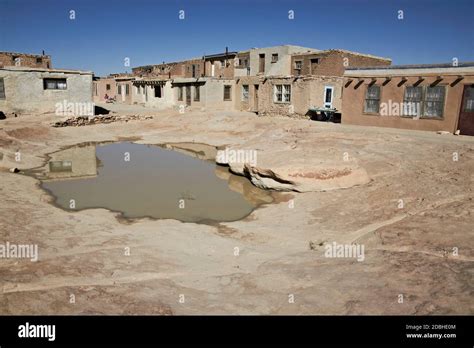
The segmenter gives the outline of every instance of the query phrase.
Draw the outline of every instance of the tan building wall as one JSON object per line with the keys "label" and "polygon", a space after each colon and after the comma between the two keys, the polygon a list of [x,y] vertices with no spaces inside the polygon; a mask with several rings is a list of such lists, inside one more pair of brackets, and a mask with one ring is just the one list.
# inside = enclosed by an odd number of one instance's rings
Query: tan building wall
{"label": "tan building wall", "polygon": [[108,97],[114,98],[117,92],[116,83],[114,78],[100,78],[93,81],[94,84],[93,89],[93,98],[94,102],[98,102],[105,103],[105,95],[107,94]]}
{"label": "tan building wall", "polygon": [[[174,106],[174,92],[172,88],[170,80],[166,80],[158,81],[160,80],[148,81],[137,80],[133,81],[132,96],[132,104],[139,104],[143,105],[147,107],[152,107],[158,109],[165,109],[170,108]],[[155,93],[155,89],[160,89],[159,94]]]}
{"label": "tan building wall", "polygon": [[[342,88],[343,78],[339,77],[303,77],[299,78],[291,77],[275,77],[271,78],[255,77],[250,76],[238,78],[236,85],[236,99],[235,106],[237,110],[256,112],[260,115],[277,116],[288,116],[298,118],[302,117],[307,118],[311,116],[309,109],[312,107],[322,107],[324,103],[325,87],[333,87],[333,94],[332,107],[341,110],[342,106]],[[291,85],[291,95],[290,102],[278,102],[274,100],[275,85]],[[249,93],[248,100],[242,100],[243,88],[246,84],[249,88]],[[258,85],[258,92],[255,91]]]}
{"label": "tan building wall", "polygon": [[[204,77],[206,78],[194,79],[186,78],[173,80],[172,86],[174,98],[174,104],[181,110],[195,109],[224,110],[234,110],[235,96],[235,81],[232,79],[223,79]],[[224,86],[230,86],[230,100],[224,100]],[[199,86],[199,100],[197,101],[195,97],[196,90],[195,86]],[[178,99],[180,95],[182,95],[182,100]],[[178,89],[183,89],[181,94]],[[186,98],[189,92],[190,98]]]}
{"label": "tan building wall", "polygon": [[115,79],[116,85],[116,102],[119,103],[128,104],[132,104],[133,102],[132,92],[133,86],[132,81],[133,83],[133,79],[127,78],[117,78]]}
{"label": "tan building wall", "polygon": [[195,78],[204,76],[204,61],[201,59],[191,59],[193,60],[189,60],[182,62],[184,66],[184,77],[187,78]]}
{"label": "tan building wall", "polygon": [[[464,86],[468,86],[474,83],[474,66],[469,68],[397,69],[357,70],[346,70],[343,92],[342,123],[369,126],[389,127],[418,130],[455,132],[458,128],[459,115],[461,108]],[[445,86],[445,92],[443,114],[441,118],[426,117],[422,114],[420,118],[400,115],[402,111],[399,105],[404,102],[405,90],[407,86],[417,85],[423,87],[429,86],[440,79],[436,86]],[[380,109],[378,113],[368,113],[364,111],[364,107],[367,89],[370,84],[380,85]],[[458,81],[460,75],[463,79]]]}
{"label": "tan building wall", "polygon": [[[281,45],[283,46],[278,46],[262,48],[254,48],[249,50],[250,62],[250,75],[278,76],[291,75],[291,55],[298,53],[317,52],[318,50],[310,48],[290,45]],[[261,70],[261,62],[264,62],[263,73]]]}
{"label": "tan building wall", "polygon": [[20,53],[8,52],[0,52],[0,67],[16,66],[23,67],[30,67],[52,69],[51,56],[47,55],[37,55]]}
{"label": "tan building wall", "polygon": [[[7,113],[29,114],[50,113],[55,113],[59,115],[68,114],[69,111],[80,114],[84,112],[94,111],[92,107],[92,72],[88,72],[68,70],[59,70],[17,67],[0,68],[0,78],[3,82],[4,88],[4,94],[0,99],[0,111]],[[49,89],[45,87],[45,83],[49,80],[59,81],[66,88],[58,89]]]}
{"label": "tan building wall", "polygon": [[[306,75],[329,76],[343,76],[345,68],[356,67],[386,66],[391,64],[391,60],[387,58],[377,57],[359,53],[341,50],[329,50],[316,53],[296,54],[292,56],[292,61],[291,65],[292,69],[292,75]],[[301,63],[301,69],[297,69],[297,62]]]}
{"label": "tan building wall", "polygon": [[164,63],[162,64],[145,66],[133,68],[132,71],[133,75],[140,77],[156,77],[165,79],[170,78],[180,77],[184,77],[185,73],[185,62],[172,62],[170,63]]}
{"label": "tan building wall", "polygon": [[223,57],[219,58],[210,58],[205,60],[205,77],[211,77],[224,78],[229,79],[234,77],[234,71],[236,63],[236,59],[234,55],[227,57],[227,59]]}

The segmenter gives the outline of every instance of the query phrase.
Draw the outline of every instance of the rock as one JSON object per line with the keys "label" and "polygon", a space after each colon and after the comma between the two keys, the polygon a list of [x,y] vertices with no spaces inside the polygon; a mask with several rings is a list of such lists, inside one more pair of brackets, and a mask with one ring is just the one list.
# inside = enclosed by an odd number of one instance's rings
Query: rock
{"label": "rock", "polygon": [[11,168],[8,170],[12,173],[18,173],[21,171],[19,169],[15,167],[16,168]]}
{"label": "rock", "polygon": [[0,111],[0,120],[2,120],[6,119],[6,114],[5,116],[4,112]]}
{"label": "rock", "polygon": [[460,130],[458,130],[460,129],[456,130],[454,134],[456,135],[460,135]]}

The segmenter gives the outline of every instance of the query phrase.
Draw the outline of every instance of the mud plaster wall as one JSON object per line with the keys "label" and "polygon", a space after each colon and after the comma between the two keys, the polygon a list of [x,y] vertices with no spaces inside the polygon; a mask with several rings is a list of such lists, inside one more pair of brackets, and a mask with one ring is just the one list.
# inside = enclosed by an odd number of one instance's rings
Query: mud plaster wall
{"label": "mud plaster wall", "polygon": [[[463,81],[452,87],[450,85],[458,76],[445,77],[439,84],[446,86],[446,91],[443,115],[442,119],[427,118],[415,119],[412,117],[394,115],[390,116],[382,116],[378,114],[368,114],[364,113],[365,96],[370,79],[365,79],[365,82],[356,89],[357,78],[348,86],[344,88],[344,92],[342,123],[369,126],[388,127],[419,130],[455,132],[458,121],[461,104],[464,85],[474,83],[474,76],[466,76]],[[405,88],[412,85],[419,80],[418,76],[414,77],[407,77],[407,82],[400,86],[401,77],[393,77],[391,81],[383,87],[382,84],[385,78],[381,78],[377,79],[377,85],[381,86],[380,95],[380,103],[402,103],[404,99]],[[419,86],[428,86],[438,78],[435,76],[421,76],[425,79]]]}
{"label": "mud plaster wall", "polygon": [[[295,78],[281,78],[269,79],[264,83],[260,85],[259,92],[259,101],[258,110],[260,115],[269,116],[286,116],[298,118],[309,118],[308,109],[313,106],[322,107],[324,100],[324,90],[326,86],[333,86],[333,106],[338,110],[342,110],[342,87],[343,79],[339,77],[321,77],[319,78],[303,78],[295,80]],[[274,87],[277,84],[291,84],[291,103],[276,103],[273,101]]]}
{"label": "mud plaster wall", "polygon": [[[62,103],[65,101],[68,103],[92,103],[93,86],[92,79],[92,74],[67,73],[36,71],[18,71],[0,70],[0,78],[4,78],[5,94],[5,99],[0,100],[0,111],[6,112],[25,113],[55,113],[57,103]],[[67,90],[45,90],[43,84],[43,78],[66,78],[67,82]]]}

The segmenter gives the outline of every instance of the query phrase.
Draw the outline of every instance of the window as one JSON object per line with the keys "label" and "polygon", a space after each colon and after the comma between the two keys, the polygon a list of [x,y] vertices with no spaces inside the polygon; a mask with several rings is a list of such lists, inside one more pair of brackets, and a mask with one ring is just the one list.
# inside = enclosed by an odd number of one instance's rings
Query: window
{"label": "window", "polygon": [[117,94],[119,95],[123,94],[121,92],[121,85],[119,84],[117,84]]}
{"label": "window", "polygon": [[264,73],[265,71],[265,54],[259,54],[259,73]]}
{"label": "window", "polygon": [[225,68],[226,66],[226,61],[225,60],[221,60],[220,62],[221,64],[221,68]]}
{"label": "window", "polygon": [[50,172],[72,172],[72,161],[51,161],[50,163],[49,161],[49,166]]}
{"label": "window", "polygon": [[67,88],[67,86],[66,79],[56,79],[47,78],[43,79],[43,85],[45,90],[49,90],[47,89],[54,90],[66,90]]}
{"label": "window", "polygon": [[240,58],[239,61],[239,66],[243,67],[244,68],[248,67],[248,59],[246,59]]}
{"label": "window", "polygon": [[[464,112],[474,112],[474,87],[466,87],[465,98],[463,109]],[[1,97],[1,86],[2,84],[0,80],[0,82],[0,99]]]}
{"label": "window", "polygon": [[37,57],[36,59],[36,63],[39,64],[41,64],[43,61],[41,57]]}
{"label": "window", "polygon": [[198,85],[194,86],[194,101],[200,101],[200,87],[201,86]]}
{"label": "window", "polygon": [[224,85],[224,101],[228,101],[232,100],[231,97],[231,86],[229,85]]}
{"label": "window", "polygon": [[374,85],[370,86],[368,86],[365,99],[364,112],[367,113],[379,113],[380,101],[380,86]]}
{"label": "window", "polygon": [[183,101],[183,87],[181,86],[179,87],[178,88],[178,101]]}
{"label": "window", "polygon": [[249,86],[247,85],[242,85],[242,101],[243,101],[247,102],[249,99]]}
{"label": "window", "polygon": [[402,115],[407,116],[421,116],[422,94],[423,88],[420,86],[412,86],[410,87],[406,87],[404,97],[404,101],[402,111]]}
{"label": "window", "polygon": [[318,64],[319,62],[319,58],[314,58],[310,60],[311,64]]}
{"label": "window", "polygon": [[110,84],[106,84],[106,89],[107,91],[111,89],[111,85]]}
{"label": "window", "polygon": [[303,63],[300,59],[299,61],[295,61],[295,69],[300,70],[302,69],[302,63]]}
{"label": "window", "polygon": [[129,88],[129,84],[126,84],[125,87],[125,94],[128,95],[129,95],[129,91],[130,93]]}
{"label": "window", "polygon": [[278,60],[278,55],[279,54],[275,53],[273,55],[272,53],[272,58],[271,62],[274,63],[276,63]]}
{"label": "window", "polygon": [[423,115],[427,117],[443,117],[444,102],[445,92],[445,86],[436,86],[432,87],[427,85],[425,92],[424,99],[424,105]]}
{"label": "window", "polygon": [[5,99],[5,95],[4,80],[3,78],[0,78],[0,99]]}
{"label": "window", "polygon": [[291,85],[274,85],[274,102],[277,103],[289,103],[291,100]]}
{"label": "window", "polygon": [[155,85],[154,88],[154,96],[157,98],[162,98],[162,91],[161,86],[157,85]]}

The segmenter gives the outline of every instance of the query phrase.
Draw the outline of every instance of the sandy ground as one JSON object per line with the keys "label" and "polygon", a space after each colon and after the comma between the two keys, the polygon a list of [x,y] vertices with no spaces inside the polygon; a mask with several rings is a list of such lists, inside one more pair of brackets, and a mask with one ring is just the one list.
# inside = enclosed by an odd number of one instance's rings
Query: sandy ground
{"label": "sandy ground", "polygon": [[[0,243],[39,244],[39,262],[22,259],[0,259],[0,314],[470,314],[474,313],[474,200],[474,138],[421,132],[339,125],[283,118],[260,118],[252,114],[233,112],[160,112],[130,107],[124,111],[154,114],[154,119],[80,127],[53,128],[49,125],[58,118],[50,115],[26,116],[0,121],[0,225]],[[145,219],[129,223],[104,209],[67,212],[53,206],[34,178],[8,172],[10,167],[25,169],[43,165],[46,154],[79,142],[132,139],[142,143],[195,142],[257,150],[260,169],[304,179],[302,192],[286,192],[280,202],[260,207],[244,220],[212,225]],[[325,258],[325,246],[333,242],[365,245],[365,258],[361,263],[353,258]],[[355,179],[322,186],[327,178],[318,176],[319,171],[340,165],[358,173]],[[21,162],[14,162],[15,151],[22,153]]]}

